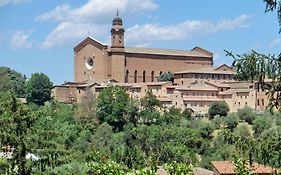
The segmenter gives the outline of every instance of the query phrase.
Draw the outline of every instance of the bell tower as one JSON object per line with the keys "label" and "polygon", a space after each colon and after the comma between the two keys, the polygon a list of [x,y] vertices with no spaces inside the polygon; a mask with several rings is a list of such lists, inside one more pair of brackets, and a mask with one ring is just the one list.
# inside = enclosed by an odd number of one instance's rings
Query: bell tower
{"label": "bell tower", "polygon": [[111,78],[119,82],[124,82],[125,80],[125,57],[124,38],[124,33],[125,31],[123,27],[123,23],[121,18],[119,16],[119,12],[117,11],[116,17],[113,19],[111,33],[111,71],[112,75]]}
{"label": "bell tower", "polygon": [[116,16],[113,20],[111,32],[111,47],[114,48],[124,48],[124,33],[125,31],[123,27],[123,23],[121,18],[119,16],[119,12],[118,10]]}

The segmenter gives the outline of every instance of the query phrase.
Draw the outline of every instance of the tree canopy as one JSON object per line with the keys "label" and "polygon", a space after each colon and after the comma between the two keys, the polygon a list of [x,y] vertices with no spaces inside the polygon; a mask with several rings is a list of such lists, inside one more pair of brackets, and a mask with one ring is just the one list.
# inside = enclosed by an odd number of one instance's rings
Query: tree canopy
{"label": "tree canopy", "polygon": [[226,116],[229,111],[229,108],[226,102],[214,102],[214,104],[213,102],[209,108],[208,113],[208,114],[211,119],[214,118],[215,115]]}
{"label": "tree canopy", "polygon": [[0,67],[0,92],[5,92],[9,90],[10,90],[14,91],[17,97],[25,97],[25,76],[15,71],[10,69],[11,68],[4,67]]}
{"label": "tree canopy", "polygon": [[162,82],[165,81],[173,81],[174,79],[174,77],[173,73],[169,72],[165,72],[163,73],[158,77],[158,81]]}
{"label": "tree canopy", "polygon": [[42,73],[34,73],[28,81],[27,83],[26,92],[27,93],[26,96],[27,101],[30,102],[34,103],[38,105],[42,105],[47,101],[51,100],[51,91],[53,84],[49,79],[48,76]]}
{"label": "tree canopy", "polygon": [[97,102],[98,110],[97,115],[99,119],[100,122],[102,123],[106,122],[112,126],[114,126],[116,130],[122,130],[124,125],[127,123],[128,119],[129,107],[130,101],[129,96],[126,92],[124,88],[119,86],[112,86],[107,88],[100,93],[98,97],[98,104]]}

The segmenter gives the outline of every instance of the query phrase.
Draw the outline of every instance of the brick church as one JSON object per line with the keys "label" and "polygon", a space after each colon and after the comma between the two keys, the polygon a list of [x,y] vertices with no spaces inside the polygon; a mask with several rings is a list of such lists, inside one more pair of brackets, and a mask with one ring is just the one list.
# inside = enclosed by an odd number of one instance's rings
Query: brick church
{"label": "brick church", "polygon": [[[230,109],[230,113],[246,106],[256,110],[264,110],[268,103],[268,99],[264,92],[262,92],[255,82],[239,82],[234,80],[235,70],[225,64],[218,66],[213,66],[213,53],[199,47],[195,47],[190,50],[157,49],[151,48],[127,48],[124,44],[125,32],[122,20],[118,15],[112,21],[111,36],[111,45],[104,44],[88,36],[74,48],[74,82],[67,82],[61,85],[55,85],[52,91],[55,99],[60,102],[67,103],[81,102],[83,99],[88,97],[90,91],[96,98],[102,90],[110,86],[115,85],[124,87],[131,98],[139,99],[145,96],[146,92],[150,89],[153,93],[164,106],[174,106],[183,110],[188,108],[193,110],[196,113],[205,114],[212,103],[223,101],[227,103]],[[172,72],[174,76],[174,82],[158,82],[158,77],[163,73],[168,71]]]}
{"label": "brick church", "polygon": [[125,32],[122,20],[118,15],[113,19],[111,31],[111,45],[109,46],[102,43],[90,37],[88,37],[80,43],[74,48],[75,80],[77,82],[82,82],[88,80],[92,80],[99,81],[109,79],[113,79],[119,82],[131,83],[146,82],[152,82],[157,81],[157,77],[164,72],[173,72],[184,71],[190,69],[206,67],[211,67],[213,64],[213,53],[198,47],[188,50],[155,49],[151,48],[127,48],[124,44]]}

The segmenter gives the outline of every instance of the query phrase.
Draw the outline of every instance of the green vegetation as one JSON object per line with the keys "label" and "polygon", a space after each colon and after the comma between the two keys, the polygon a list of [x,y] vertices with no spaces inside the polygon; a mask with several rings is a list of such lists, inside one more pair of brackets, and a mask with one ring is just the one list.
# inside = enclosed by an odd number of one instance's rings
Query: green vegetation
{"label": "green vegetation", "polygon": [[226,116],[229,111],[229,107],[226,102],[214,102],[214,104],[213,102],[209,108],[208,113],[208,114],[211,119],[213,119],[215,115]]}
{"label": "green vegetation", "polygon": [[172,81],[173,83],[174,77],[173,73],[169,72],[164,72],[166,73],[162,73],[158,78],[158,81],[162,82],[167,81]]}
{"label": "green vegetation", "polygon": [[26,96],[27,101],[30,102],[34,103],[38,105],[43,105],[45,102],[50,100],[51,98],[51,89],[53,85],[51,81],[49,80],[48,76],[42,73],[33,73],[31,77],[27,83],[26,92],[27,95]]}
{"label": "green vegetation", "polygon": [[[249,153],[254,161],[278,167],[280,166],[278,157],[281,153],[277,146],[281,144],[279,137],[280,130],[279,114],[272,114],[268,112],[259,114],[246,108],[242,109],[237,113],[231,113],[224,116],[216,115],[211,121],[208,117],[194,118],[174,107],[162,107],[157,99],[148,91],[146,96],[139,101],[131,100],[124,90],[116,85],[102,91],[97,100],[94,96],[90,96],[78,105],[66,105],[50,101],[43,106],[39,106],[32,104],[19,104],[12,92],[1,93],[0,116],[1,127],[0,144],[3,152],[11,152],[11,157],[2,157],[0,161],[1,173],[16,174],[85,174],[89,173],[96,174],[129,174],[154,175],[160,165],[171,174],[190,174],[195,166],[210,168],[210,160],[234,160],[234,154],[238,159],[249,160]],[[238,168],[243,170],[243,166],[237,162]],[[24,159],[32,153],[33,158]],[[108,99],[109,96],[119,102]],[[261,152],[252,150],[264,150]]]}
{"label": "green vegetation", "polygon": [[13,91],[16,95],[18,97],[25,97],[25,77],[21,74],[15,71],[10,69],[11,68],[4,67],[0,67],[0,92],[6,92],[9,90]]}
{"label": "green vegetation", "polygon": [[[133,174],[140,175],[154,175],[160,165],[170,174],[191,174],[194,166],[210,168],[210,160],[234,160],[236,174],[251,174],[250,170],[244,165],[248,162],[257,162],[281,169],[281,141],[280,137],[281,129],[280,113],[269,112],[257,113],[247,108],[242,109],[235,113],[228,113],[228,107],[223,104],[214,104],[209,112],[210,118],[192,118],[190,110],[182,111],[174,107],[168,108],[163,107],[150,90],[145,97],[139,101],[130,99],[125,90],[117,86],[113,86],[103,91],[97,99],[89,93],[81,104],[68,105],[50,101],[50,89],[52,84],[46,75],[35,73],[29,81],[25,90],[25,78],[20,74],[7,68],[0,68],[0,143],[1,153],[5,153],[0,159],[0,173],[12,175],[28,175],[32,174],[55,175],[79,174],[84,175],[91,174],[96,175],[100,174],[117,175]],[[259,81],[262,88],[266,90],[270,98],[272,107],[280,108],[280,56],[266,56],[253,52],[250,56],[246,55],[236,58],[234,65],[242,75],[249,75],[248,79]],[[280,20],[280,1],[266,0],[267,6],[265,11],[272,11],[276,10]],[[17,97],[24,97],[26,92],[29,104],[23,104],[17,101]],[[273,83],[268,84],[264,81],[266,76],[273,79]]]}

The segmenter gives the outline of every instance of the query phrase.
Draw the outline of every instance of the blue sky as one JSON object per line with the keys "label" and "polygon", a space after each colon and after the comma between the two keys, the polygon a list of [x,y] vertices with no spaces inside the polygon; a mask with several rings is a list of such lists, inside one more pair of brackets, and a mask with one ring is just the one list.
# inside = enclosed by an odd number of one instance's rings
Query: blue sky
{"label": "blue sky", "polygon": [[73,70],[74,66],[73,49],[79,42],[89,35],[105,43],[109,43],[111,22],[116,14],[116,9],[119,9],[126,30],[125,35],[126,47],[147,47],[160,48],[183,49],[189,50],[196,46],[204,48],[214,53],[215,65],[226,63],[230,65],[232,61],[230,57],[225,57],[224,49],[240,54],[247,52],[253,49],[265,54],[272,53],[279,54],[281,49],[281,36],[278,32],[278,25],[276,13],[264,14],[265,5],[262,0],[231,0],[227,1],[217,0],[200,1],[190,0],[107,0],[35,0],[0,0],[0,65],[12,68],[30,77],[31,73],[40,72],[47,74],[56,85],[65,81],[73,81]]}

